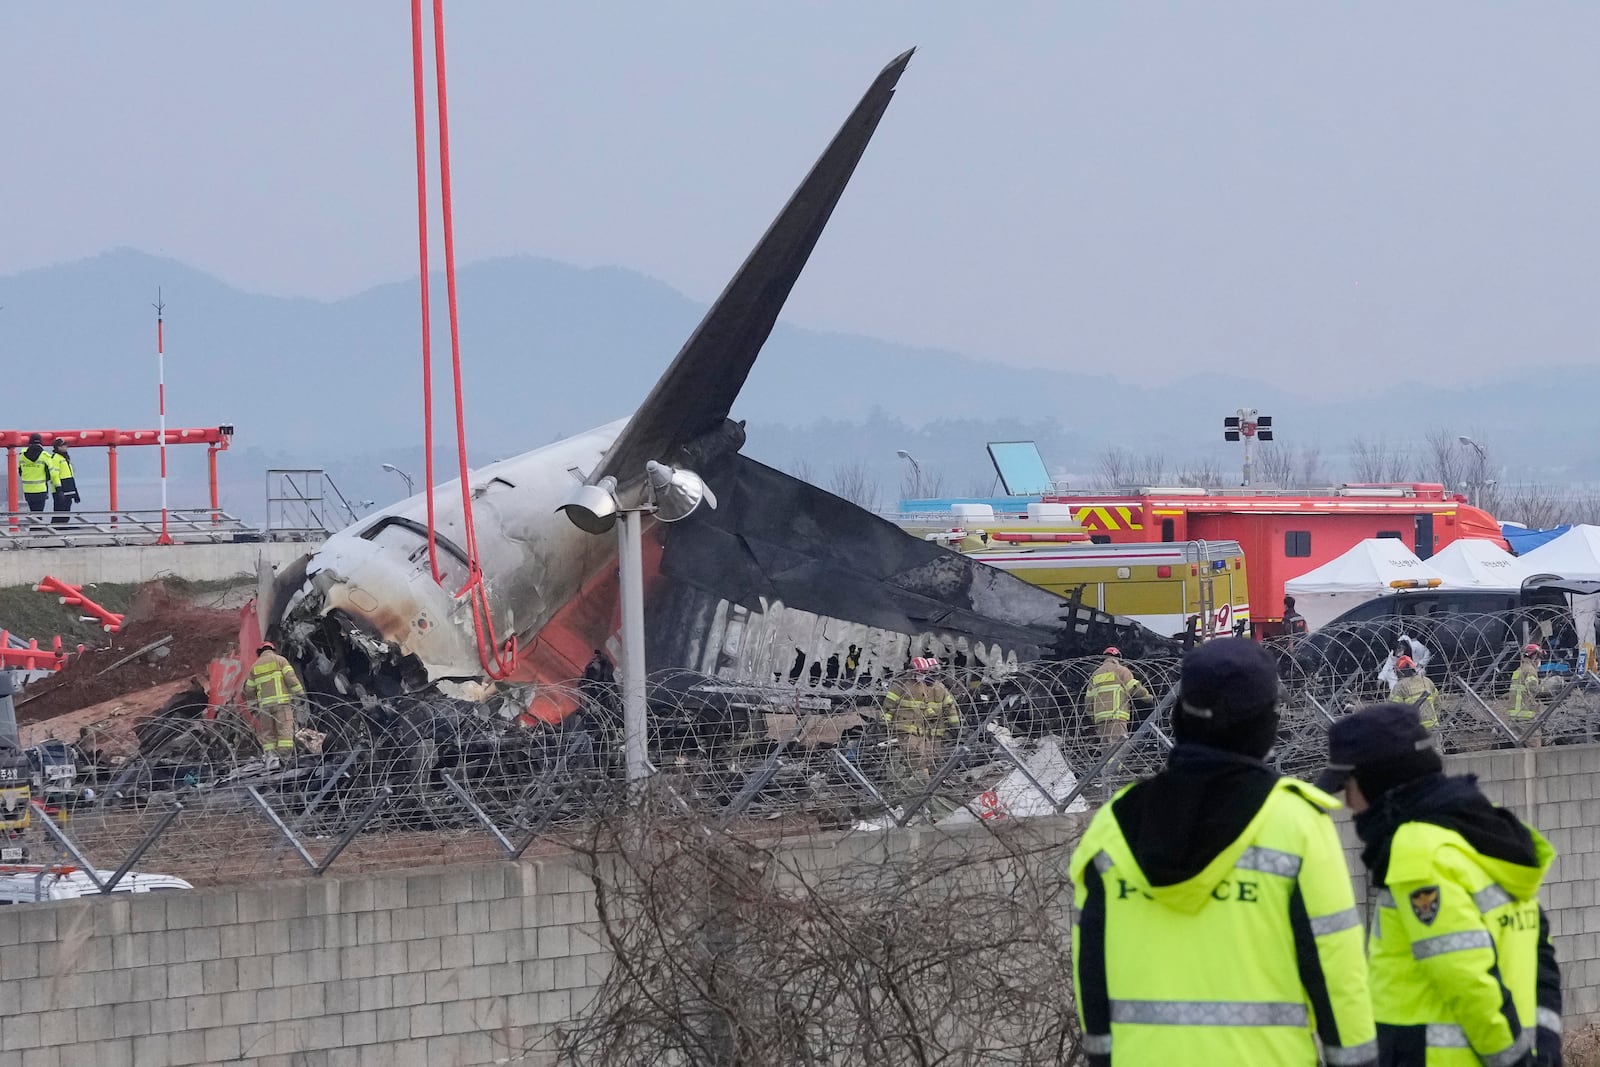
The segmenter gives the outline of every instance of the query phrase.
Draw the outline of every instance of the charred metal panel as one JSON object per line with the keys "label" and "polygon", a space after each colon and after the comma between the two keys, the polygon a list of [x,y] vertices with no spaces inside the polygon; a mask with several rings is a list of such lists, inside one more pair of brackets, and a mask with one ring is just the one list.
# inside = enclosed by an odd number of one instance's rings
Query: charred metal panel
{"label": "charred metal panel", "polygon": [[937,545],[916,538],[846,501],[743,456],[723,456],[702,471],[722,505],[658,531],[663,547],[660,575],[649,600],[649,659],[654,667],[687,667],[724,677],[764,682],[788,676],[797,660],[807,676],[816,665],[826,677],[830,657],[840,657],[839,671],[853,646],[858,671],[901,670],[906,656],[922,651],[975,665],[1094,654],[1115,643],[1131,656],[1175,651],[1174,643],[1130,622],[1089,608],[1073,607],[1051,593]]}

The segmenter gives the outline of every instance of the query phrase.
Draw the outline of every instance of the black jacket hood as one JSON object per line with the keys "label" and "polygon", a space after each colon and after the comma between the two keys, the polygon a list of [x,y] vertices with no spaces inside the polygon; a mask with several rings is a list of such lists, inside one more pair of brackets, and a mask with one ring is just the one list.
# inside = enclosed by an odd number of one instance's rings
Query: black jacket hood
{"label": "black jacket hood", "polygon": [[1264,805],[1280,775],[1258,760],[1200,744],[1182,743],[1172,750],[1166,770],[1127,789],[1111,804],[1113,814],[1136,861],[1152,887],[1171,886],[1196,876],[1239,836]]}
{"label": "black jacket hood", "polygon": [[1458,832],[1472,848],[1485,856],[1521,866],[1537,867],[1542,864],[1531,833],[1512,811],[1493,805],[1478,789],[1476,775],[1450,777],[1438,772],[1387,791],[1374,806],[1355,816],[1355,828],[1364,844],[1362,860],[1377,884],[1386,884],[1393,835],[1404,822],[1423,822]]}

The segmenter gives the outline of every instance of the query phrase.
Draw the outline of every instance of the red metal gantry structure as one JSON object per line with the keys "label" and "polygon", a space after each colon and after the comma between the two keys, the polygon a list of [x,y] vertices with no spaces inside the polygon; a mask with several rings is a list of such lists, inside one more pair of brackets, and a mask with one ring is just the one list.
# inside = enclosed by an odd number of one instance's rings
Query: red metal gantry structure
{"label": "red metal gantry structure", "polygon": [[18,449],[26,448],[31,433],[39,433],[48,451],[58,436],[70,447],[105,447],[108,453],[108,512],[118,512],[118,449],[122,447],[194,444],[205,444],[208,449],[210,508],[214,522],[220,520],[220,503],[217,470],[217,454],[229,448],[235,427],[227,424],[209,428],[167,429],[164,434],[157,430],[90,429],[86,430],[0,430],[0,443],[7,449],[7,467],[8,507],[11,530],[17,530],[21,498],[17,464]]}

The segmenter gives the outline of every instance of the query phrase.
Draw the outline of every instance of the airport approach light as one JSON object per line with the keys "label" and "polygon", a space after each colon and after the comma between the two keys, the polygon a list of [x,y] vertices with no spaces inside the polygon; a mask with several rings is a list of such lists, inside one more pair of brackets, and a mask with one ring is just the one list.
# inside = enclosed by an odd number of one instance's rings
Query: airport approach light
{"label": "airport approach light", "polygon": [[617,526],[619,536],[618,566],[622,622],[621,679],[627,776],[630,783],[642,780],[650,773],[647,750],[646,678],[642,562],[642,515],[653,514],[663,523],[684,520],[704,503],[715,509],[716,497],[696,472],[648,461],[645,468],[649,497],[640,507],[624,508],[616,498],[617,481],[608,475],[595,484],[577,486],[560,508],[579,529],[599,535]]}
{"label": "airport approach light", "polygon": [[1235,414],[1224,418],[1224,440],[1231,442],[1244,442],[1244,455],[1241,486],[1248,487],[1251,483],[1250,444],[1253,439],[1268,443],[1274,440],[1273,421],[1271,416],[1259,416],[1255,408],[1239,408]]}

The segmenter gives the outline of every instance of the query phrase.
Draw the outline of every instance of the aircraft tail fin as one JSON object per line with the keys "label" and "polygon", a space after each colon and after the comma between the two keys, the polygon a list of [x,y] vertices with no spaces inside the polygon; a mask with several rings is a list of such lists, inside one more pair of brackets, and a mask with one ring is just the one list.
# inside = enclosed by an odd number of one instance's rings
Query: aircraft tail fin
{"label": "aircraft tail fin", "polygon": [[622,431],[602,463],[588,478],[591,484],[610,474],[625,487],[642,479],[646,460],[667,460],[674,450],[721,428],[755,360],[889,104],[897,82],[912,57],[914,48],[894,59],[878,75],[821,156]]}

